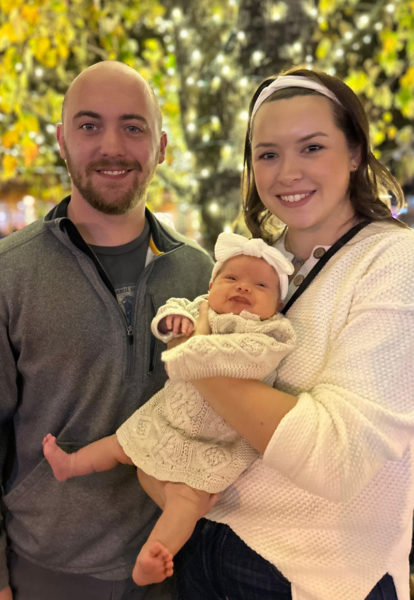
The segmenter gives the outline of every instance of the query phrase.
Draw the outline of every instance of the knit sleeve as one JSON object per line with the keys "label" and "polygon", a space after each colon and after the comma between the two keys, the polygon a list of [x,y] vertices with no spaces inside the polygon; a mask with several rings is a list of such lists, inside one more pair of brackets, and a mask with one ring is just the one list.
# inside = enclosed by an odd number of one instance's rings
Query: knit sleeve
{"label": "knit sleeve", "polygon": [[287,319],[283,319],[272,325],[266,333],[260,332],[260,325],[255,327],[254,322],[249,321],[250,331],[246,332],[238,332],[194,336],[182,344],[163,353],[162,358],[166,363],[168,375],[171,380],[193,380],[206,377],[223,376],[242,378],[263,379],[277,368],[280,362],[294,347],[295,335],[291,326]]}
{"label": "knit sleeve", "polygon": [[[414,351],[414,237],[407,232],[382,242],[375,251],[351,255],[348,271],[335,281],[331,280],[325,287],[321,280],[318,288],[310,286],[306,311],[307,319],[318,319],[312,342],[317,347],[317,336],[326,331],[327,347],[321,370],[310,387],[297,391],[298,401],[295,407],[282,419],[264,453],[264,461],[304,489],[333,501],[346,501],[359,492],[372,481],[388,461],[400,460],[407,454],[414,438],[414,370],[412,366]],[[291,365],[289,374],[307,367],[299,362]],[[313,361],[312,348],[308,347],[307,361]],[[330,314],[323,310],[324,305],[334,307]],[[302,298],[302,307],[306,300],[306,291]],[[316,306],[311,306],[313,293]],[[334,292],[340,300],[332,300]],[[317,313],[316,298],[319,308]]]}
{"label": "knit sleeve", "polygon": [[195,300],[191,301],[185,298],[171,298],[163,305],[159,308],[151,323],[151,330],[153,335],[165,343],[167,343],[175,337],[172,333],[162,333],[159,329],[160,322],[168,315],[176,315],[176,314],[187,317],[194,324],[198,314],[198,309],[200,302],[206,298],[206,296],[198,296]]}

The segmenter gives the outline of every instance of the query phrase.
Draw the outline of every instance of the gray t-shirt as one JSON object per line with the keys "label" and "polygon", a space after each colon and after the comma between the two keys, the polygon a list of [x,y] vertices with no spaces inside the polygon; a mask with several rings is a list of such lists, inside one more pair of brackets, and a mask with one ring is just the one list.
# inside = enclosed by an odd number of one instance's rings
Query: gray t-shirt
{"label": "gray t-shirt", "polygon": [[143,231],[137,238],[126,244],[119,246],[90,246],[98,258],[110,280],[115,290],[118,301],[126,316],[129,325],[131,325],[132,317],[137,281],[144,268],[150,236],[150,230],[148,222],[146,221]]}

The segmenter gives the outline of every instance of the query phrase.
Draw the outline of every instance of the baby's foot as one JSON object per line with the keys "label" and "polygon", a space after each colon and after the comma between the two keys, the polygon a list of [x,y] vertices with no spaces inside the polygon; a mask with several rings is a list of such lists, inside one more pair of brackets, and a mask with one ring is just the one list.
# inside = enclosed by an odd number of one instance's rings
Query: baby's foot
{"label": "baby's foot", "polygon": [[137,558],[132,574],[132,578],[136,584],[142,586],[162,581],[173,574],[173,556],[164,545],[157,541],[148,541],[143,546]]}
{"label": "baby's foot", "polygon": [[60,481],[66,481],[71,475],[71,461],[70,456],[57,446],[55,436],[49,433],[44,437],[42,442],[44,455],[52,468],[55,478]]}

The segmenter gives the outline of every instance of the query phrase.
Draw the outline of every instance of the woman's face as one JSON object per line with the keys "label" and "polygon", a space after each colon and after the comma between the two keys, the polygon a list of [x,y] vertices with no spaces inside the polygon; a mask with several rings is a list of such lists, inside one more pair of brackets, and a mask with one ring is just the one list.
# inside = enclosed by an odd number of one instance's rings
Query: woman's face
{"label": "woman's face", "polygon": [[308,95],[289,98],[264,103],[259,109],[254,119],[252,134],[252,165],[258,193],[264,205],[292,230],[303,230],[316,232],[337,230],[355,214],[348,193],[350,172],[358,168],[359,152],[351,151],[344,134],[335,124],[330,100],[321,97]]}

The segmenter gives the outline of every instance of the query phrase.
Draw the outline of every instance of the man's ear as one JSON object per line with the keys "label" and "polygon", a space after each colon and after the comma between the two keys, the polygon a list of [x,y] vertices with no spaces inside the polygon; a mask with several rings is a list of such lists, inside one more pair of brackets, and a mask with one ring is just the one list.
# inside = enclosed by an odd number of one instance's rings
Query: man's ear
{"label": "man's ear", "polygon": [[64,141],[63,126],[62,122],[57,125],[56,136],[59,145],[60,153],[61,158],[66,159],[64,148]]}
{"label": "man's ear", "polygon": [[165,131],[161,131],[159,155],[158,164],[160,164],[165,161],[166,148],[168,141],[167,135]]}

